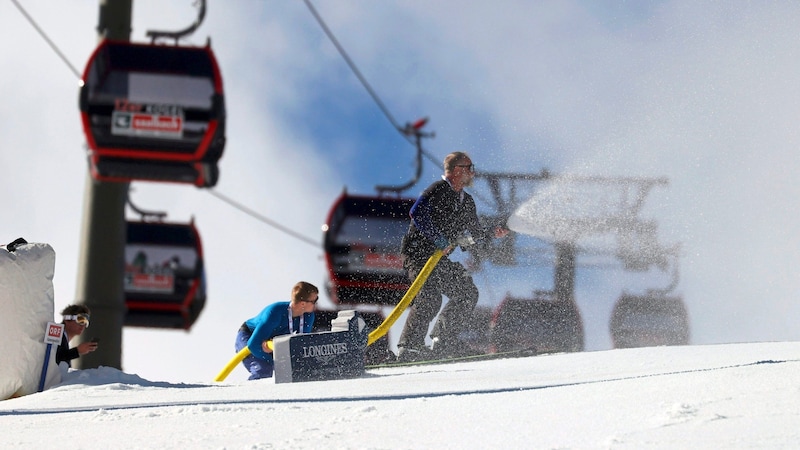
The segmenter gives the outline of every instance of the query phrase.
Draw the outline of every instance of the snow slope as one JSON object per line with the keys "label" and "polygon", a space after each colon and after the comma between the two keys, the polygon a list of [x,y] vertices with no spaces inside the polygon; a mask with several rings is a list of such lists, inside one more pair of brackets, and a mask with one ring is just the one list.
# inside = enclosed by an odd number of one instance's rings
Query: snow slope
{"label": "snow slope", "polygon": [[251,382],[178,384],[148,380],[110,368],[70,371],[59,386],[41,393],[0,402],[1,448],[42,448],[60,441],[72,448],[297,448],[461,448],[798,448],[800,441],[800,342],[777,342],[631,349],[548,355],[526,358],[456,364],[369,370],[362,379],[276,384],[271,379]]}

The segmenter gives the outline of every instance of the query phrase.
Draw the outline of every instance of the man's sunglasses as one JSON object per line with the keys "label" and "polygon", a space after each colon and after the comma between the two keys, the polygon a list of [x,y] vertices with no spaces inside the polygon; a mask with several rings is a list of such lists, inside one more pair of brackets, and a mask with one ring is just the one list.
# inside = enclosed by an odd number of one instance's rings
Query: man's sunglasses
{"label": "man's sunglasses", "polygon": [[89,328],[89,322],[90,316],[89,314],[85,314],[81,313],[83,314],[72,315],[68,315],[64,316],[64,320],[73,320],[77,322],[77,323],[85,328]]}
{"label": "man's sunglasses", "polygon": [[457,165],[454,167],[460,167],[467,168],[468,171],[472,173],[476,172],[475,171],[475,165],[473,164],[464,165],[466,164],[462,165]]}

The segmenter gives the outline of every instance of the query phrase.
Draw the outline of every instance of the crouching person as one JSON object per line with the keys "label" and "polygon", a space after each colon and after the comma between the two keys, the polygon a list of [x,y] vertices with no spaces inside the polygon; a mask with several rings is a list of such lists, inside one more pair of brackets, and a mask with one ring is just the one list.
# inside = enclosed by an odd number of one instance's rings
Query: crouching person
{"label": "crouching person", "polygon": [[241,362],[250,373],[249,380],[273,377],[274,363],[272,351],[267,343],[277,336],[289,334],[308,333],[312,330],[315,317],[314,311],[319,292],[317,287],[307,282],[299,281],[292,289],[291,301],[273,303],[266,307],[256,316],[244,322],[240,328],[236,337],[235,348],[237,353],[247,346],[251,353]]}

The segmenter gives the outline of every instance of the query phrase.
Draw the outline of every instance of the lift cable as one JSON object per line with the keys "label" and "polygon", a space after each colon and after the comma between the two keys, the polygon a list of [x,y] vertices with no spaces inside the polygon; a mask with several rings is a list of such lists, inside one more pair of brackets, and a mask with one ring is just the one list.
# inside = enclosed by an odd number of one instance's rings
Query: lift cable
{"label": "lift cable", "polygon": [[317,248],[321,248],[321,244],[314,240],[292,230],[272,220],[220,193],[215,190],[207,189],[210,194],[229,204],[252,217],[302,241]]}
{"label": "lift cable", "polygon": [[[400,126],[395,120],[388,109],[368,83],[355,64],[338,41],[317,11],[312,5],[310,0],[304,0],[304,2],[318,23],[360,82],[395,129],[399,131],[401,135],[413,145],[417,145],[405,131],[406,127]],[[421,154],[437,167],[441,168],[442,162],[423,149],[421,149]]]}
{"label": "lift cable", "polygon": [[380,109],[393,126],[402,133],[402,128],[396,121],[387,108],[375,92],[344,49],[340,44],[329,28],[313,6],[309,0],[304,0],[305,4],[327,36],[336,48],[345,61],[367,91]]}
{"label": "lift cable", "polygon": [[80,72],[75,68],[61,51],[36,22],[20,4],[17,0],[10,0],[46,42],[57,55],[67,66],[76,77],[80,80],[81,76]]}
{"label": "lift cable", "polygon": [[304,0],[305,4],[327,36],[336,48],[347,64],[388,120],[401,134],[404,138],[414,145],[418,146],[418,152],[438,168],[442,168],[442,162],[438,160],[416,142],[413,139],[406,131],[408,127],[400,127],[391,114],[386,106],[375,92],[329,28],[325,22],[313,6],[310,0]]}

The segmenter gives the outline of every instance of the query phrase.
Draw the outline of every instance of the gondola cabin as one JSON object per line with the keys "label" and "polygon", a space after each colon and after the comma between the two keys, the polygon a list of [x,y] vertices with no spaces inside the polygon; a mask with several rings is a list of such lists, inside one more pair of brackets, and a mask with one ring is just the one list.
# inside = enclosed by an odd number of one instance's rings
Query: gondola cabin
{"label": "gondola cabin", "polygon": [[565,352],[575,352],[584,350],[584,334],[581,316],[576,304],[571,301],[557,300],[554,291],[536,291],[532,299],[507,295],[496,308],[490,324],[490,344],[496,352],[502,352],[534,348],[540,353]]}
{"label": "gondola cabin", "polygon": [[219,176],[218,161],[222,155],[225,143],[225,112],[223,86],[219,67],[210,46],[192,47],[135,43],[124,41],[103,40],[90,57],[82,77],[79,103],[83,128],[89,149],[90,172],[98,181],[125,182],[136,180],[188,183],[201,187],[215,186]]}
{"label": "gondola cabin", "polygon": [[331,300],[340,304],[365,304],[396,305],[411,285],[403,268],[400,252],[401,243],[410,223],[409,211],[415,200],[403,198],[355,196],[343,193],[335,202],[330,211],[326,223],[323,227],[325,257],[330,278],[326,284]]}
{"label": "gondola cabin", "polygon": [[130,221],[127,224],[127,243],[125,249],[124,294],[127,311],[124,322],[125,326],[177,329],[190,329],[202,311],[206,300],[206,284],[202,248],[199,234],[194,224]]}
{"label": "gondola cabin", "polygon": [[612,312],[610,323],[610,331],[615,348],[627,348],[672,345],[685,345],[689,344],[690,333],[687,309],[681,297],[667,295],[656,291],[641,295],[623,294],[618,300]]}

